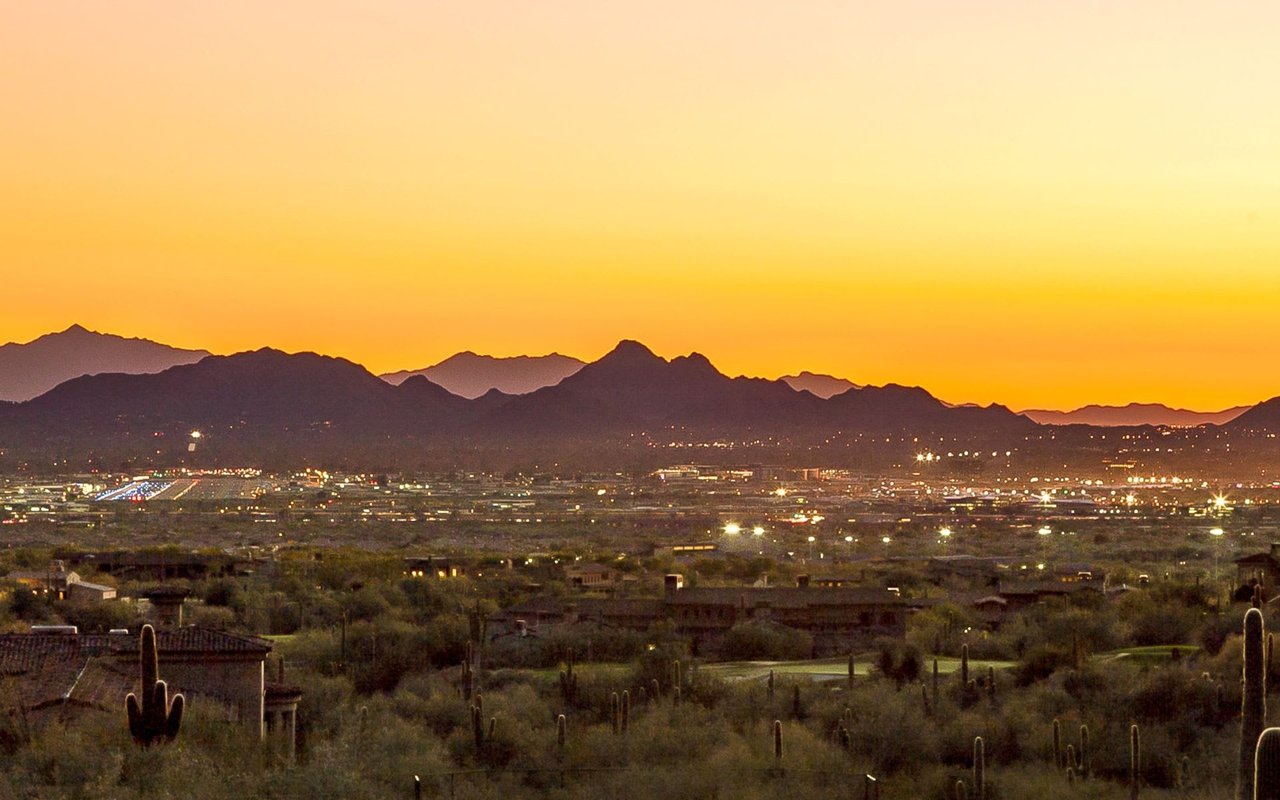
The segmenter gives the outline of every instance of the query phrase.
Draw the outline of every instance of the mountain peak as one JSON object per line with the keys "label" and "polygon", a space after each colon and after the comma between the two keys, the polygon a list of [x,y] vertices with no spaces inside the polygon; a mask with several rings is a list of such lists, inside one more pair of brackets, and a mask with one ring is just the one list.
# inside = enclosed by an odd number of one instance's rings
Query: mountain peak
{"label": "mountain peak", "polygon": [[496,357],[467,350],[455,354],[432,366],[417,370],[388,373],[380,377],[391,384],[400,384],[415,375],[423,375],[453,394],[470,399],[480,398],[494,388],[504,395],[516,395],[525,394],[557,383],[582,368],[583,361],[555,353],[542,356],[521,355],[508,357]]}
{"label": "mountain peak", "polygon": [[807,370],[795,375],[784,376],[778,379],[797,391],[807,391],[821,398],[826,399],[860,387],[852,382],[845,379],[826,374],[815,373]]}
{"label": "mountain peak", "polygon": [[0,345],[0,401],[25,401],[41,395],[63,382],[83,376],[104,373],[149,374],[157,373],[174,366],[196,362],[209,355],[208,351],[179,349],[147,340],[102,333],[90,330],[79,324],[73,324],[61,331],[45,334],[31,341]]}
{"label": "mountain peak", "polygon": [[659,359],[657,355],[645,345],[635,340],[623,339],[608,353],[600,359],[600,361],[617,358],[632,358]]}

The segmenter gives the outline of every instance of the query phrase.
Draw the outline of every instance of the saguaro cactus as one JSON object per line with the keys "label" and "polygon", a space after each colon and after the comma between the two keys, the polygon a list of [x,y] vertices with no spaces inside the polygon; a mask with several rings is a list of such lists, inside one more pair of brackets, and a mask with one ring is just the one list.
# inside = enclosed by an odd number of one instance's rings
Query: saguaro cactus
{"label": "saguaro cactus", "polygon": [[1251,608],[1245,613],[1243,625],[1244,640],[1243,691],[1237,789],[1237,800],[1250,800],[1253,796],[1254,762],[1257,742],[1265,726],[1266,705],[1265,701],[1264,628],[1263,615],[1257,608]]}
{"label": "saguaro cactus", "polygon": [[782,725],[780,720],[774,720],[772,728],[774,757],[776,762],[780,764],[783,756],[783,740]]}
{"label": "saguaro cactus", "polygon": [[1141,762],[1141,748],[1139,726],[1133,723],[1130,728],[1130,750],[1129,783],[1130,800],[1137,800],[1139,793]]}
{"label": "saguaro cactus", "polygon": [[178,733],[184,708],[184,697],[178,693],[170,700],[166,683],[159,679],[157,646],[155,632],[151,625],[145,625],[141,631],[140,642],[141,701],[132,692],[126,697],[126,705],[129,728],[134,741],[144,746],[148,746],[161,739],[172,740]]}
{"label": "saguaro cactus", "polygon": [[1055,769],[1061,769],[1063,765],[1061,739],[1061,727],[1059,719],[1055,718],[1052,722],[1052,732],[1053,762]]}
{"label": "saguaro cactus", "polygon": [[1254,795],[1255,800],[1280,800],[1280,728],[1272,727],[1264,730],[1258,740],[1255,753],[1255,766]]}
{"label": "saguaro cactus", "polygon": [[574,671],[574,657],[571,651],[567,657],[566,669],[561,671],[559,675],[562,699],[565,704],[571,704],[576,701],[578,684],[577,680],[577,676]]}
{"label": "saguaro cactus", "polygon": [[852,690],[854,686],[855,670],[855,664],[853,656],[851,652],[848,657],[847,666],[847,689]]}
{"label": "saguaro cactus", "polygon": [[939,663],[936,657],[933,659],[932,672],[932,685],[931,689],[932,695],[932,705],[936,710],[939,706],[939,701],[940,697],[939,690]]}
{"label": "saguaro cactus", "polygon": [[472,706],[471,711],[473,734],[475,749],[480,750],[484,749],[485,740],[485,736],[483,724],[482,709],[478,706]]}
{"label": "saguaro cactus", "polygon": [[567,721],[564,713],[557,716],[557,740],[558,754],[559,758],[563,759],[566,747],[567,731]]}
{"label": "saguaro cactus", "polygon": [[1089,730],[1086,724],[1081,724],[1079,734],[1079,747],[1078,756],[1079,760],[1078,771],[1081,779],[1087,779],[1090,767],[1089,760]]}
{"label": "saguaro cactus", "polygon": [[460,689],[464,700],[470,700],[474,692],[475,680],[474,672],[472,666],[473,646],[469,640],[466,644],[466,649],[459,679]]}
{"label": "saguaro cactus", "polygon": [[965,687],[969,686],[970,679],[969,670],[969,649],[967,644],[962,644],[961,651],[961,685]]}
{"label": "saguaro cactus", "polygon": [[626,733],[629,728],[629,720],[631,703],[629,690],[624,690],[621,695],[621,716],[620,725],[622,733]]}
{"label": "saguaro cactus", "polygon": [[767,696],[770,701],[774,700],[775,692],[775,673],[773,669],[770,669],[768,674],[767,685]]}
{"label": "saguaro cactus", "polygon": [[985,800],[985,746],[983,737],[979,736],[974,738],[973,751],[973,775],[972,773],[975,800]]}

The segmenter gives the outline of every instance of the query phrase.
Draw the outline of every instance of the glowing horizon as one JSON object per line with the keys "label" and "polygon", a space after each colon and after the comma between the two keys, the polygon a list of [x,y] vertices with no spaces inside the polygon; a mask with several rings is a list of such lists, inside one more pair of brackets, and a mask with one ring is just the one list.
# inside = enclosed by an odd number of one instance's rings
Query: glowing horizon
{"label": "glowing horizon", "polygon": [[0,341],[26,341],[76,322],[97,330],[223,353],[268,346],[347,357],[378,373],[423,367],[464,349],[502,356],[559,352],[591,361],[627,337],[669,357],[699,350],[724,372],[774,378],[808,369],[865,384],[916,384],[949,401],[1054,409],[1143,401],[1211,411],[1280,396],[1280,378],[1266,374],[1280,331],[1280,107],[1270,100],[1280,79],[1272,32],[1280,28],[1280,6],[1259,2],[1124,3],[907,0],[897,3],[496,3],[227,3],[197,7],[148,2],[90,5],[55,1],[6,8],[0,79],[7,117],[0,157],[0,254],[6,298]]}

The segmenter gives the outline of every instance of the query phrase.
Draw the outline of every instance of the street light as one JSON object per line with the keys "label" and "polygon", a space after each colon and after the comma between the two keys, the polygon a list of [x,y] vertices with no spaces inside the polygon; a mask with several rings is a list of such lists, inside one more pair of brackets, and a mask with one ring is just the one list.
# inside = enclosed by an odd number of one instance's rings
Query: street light
{"label": "street light", "polygon": [[1217,573],[1219,569],[1220,542],[1225,532],[1221,527],[1213,527],[1209,532],[1213,538],[1214,548],[1214,557],[1213,580],[1216,580]]}
{"label": "street light", "polygon": [[741,531],[741,526],[737,523],[731,522],[724,525],[724,532],[728,535],[738,535]]}

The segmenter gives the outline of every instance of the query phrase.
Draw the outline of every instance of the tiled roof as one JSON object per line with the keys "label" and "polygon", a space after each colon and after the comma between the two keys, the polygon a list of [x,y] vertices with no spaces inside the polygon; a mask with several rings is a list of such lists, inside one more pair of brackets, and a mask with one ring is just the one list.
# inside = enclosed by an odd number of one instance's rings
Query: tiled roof
{"label": "tiled roof", "polygon": [[678,590],[667,595],[664,599],[669,605],[740,605],[744,602],[749,607],[767,604],[775,608],[829,606],[872,605],[903,605],[902,598],[883,589],[849,588],[690,588]]}
{"label": "tiled roof", "polygon": [[[110,711],[119,709],[128,693],[137,689],[138,677],[137,661],[138,635],[26,633],[0,635],[0,676],[16,681],[24,707],[34,710],[74,706],[98,708]],[[270,643],[258,638],[193,627],[157,631],[157,643],[162,663],[173,654],[211,655],[233,653],[264,658],[271,648]],[[192,687],[170,684],[173,691],[187,691]]]}
{"label": "tiled roof", "polygon": [[116,591],[116,587],[93,583],[85,581],[80,581],[73,584],[72,585],[96,591]]}
{"label": "tiled roof", "polygon": [[1262,552],[1235,559],[1234,563],[1239,564],[1257,563],[1272,564],[1277,561],[1270,552]]}
{"label": "tiled roof", "polygon": [[628,616],[660,615],[663,608],[661,599],[632,599],[628,598],[610,599],[582,598],[578,603],[580,613],[585,615]]}
{"label": "tiled roof", "polygon": [[1002,584],[999,589],[998,594],[1004,596],[1057,594],[1063,595],[1085,590],[1103,591],[1103,583],[1099,581],[1071,581],[1067,582],[1050,580],[1034,580],[1022,582]]}
{"label": "tiled roof", "polygon": [[[138,635],[132,634],[11,633],[0,635],[0,674],[22,671],[47,659],[66,660],[110,654],[123,654],[136,652],[139,645]],[[161,629],[157,631],[157,646],[162,658],[169,654],[247,653],[264,655],[272,649],[269,641],[255,637],[189,626],[175,629]]]}

